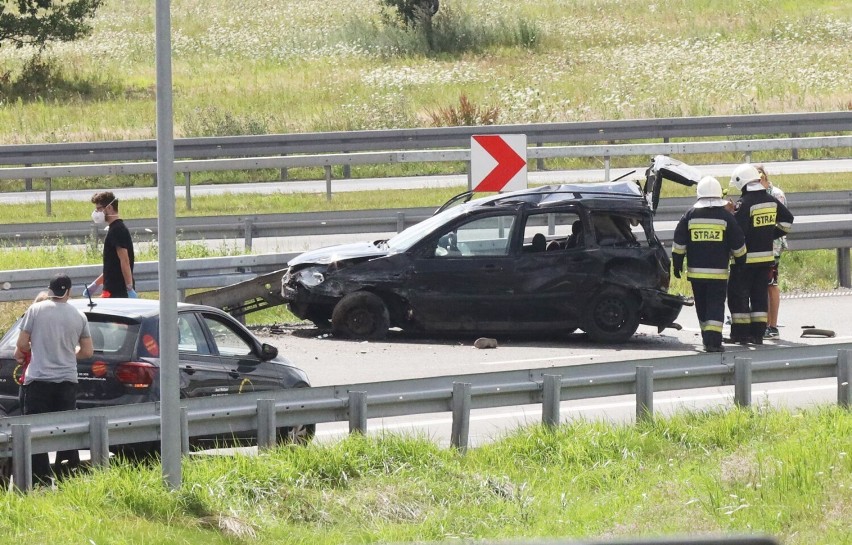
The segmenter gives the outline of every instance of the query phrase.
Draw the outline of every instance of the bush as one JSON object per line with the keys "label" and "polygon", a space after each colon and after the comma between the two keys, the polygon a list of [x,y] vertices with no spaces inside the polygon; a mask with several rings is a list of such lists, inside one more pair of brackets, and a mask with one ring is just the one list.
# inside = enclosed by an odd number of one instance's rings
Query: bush
{"label": "bush", "polygon": [[16,77],[9,70],[0,75],[0,96],[4,101],[19,100],[28,102],[42,100],[94,99],[109,98],[123,94],[123,90],[120,85],[110,79],[99,76],[81,78],[67,75],[54,59],[36,55],[27,60]]}
{"label": "bush", "polygon": [[445,126],[465,126],[492,125],[498,122],[500,110],[499,106],[490,106],[486,107],[477,105],[472,103],[465,94],[461,94],[459,98],[459,103],[458,107],[451,105],[428,113],[431,124],[436,127]]}
{"label": "bush", "polygon": [[351,19],[339,32],[340,41],[351,43],[368,52],[388,57],[421,55],[425,56],[444,55],[459,55],[467,53],[479,53],[491,47],[512,47],[535,48],[542,42],[543,34],[534,21],[522,18],[507,21],[501,18],[491,23],[485,23],[476,19],[461,7],[443,6],[435,16],[429,18],[428,23],[416,24],[408,23],[404,15],[396,17],[386,17],[382,25],[359,19]]}
{"label": "bush", "polygon": [[188,118],[182,122],[183,134],[190,137],[203,137],[265,134],[270,133],[268,119],[236,116],[230,112],[222,110],[214,106],[194,108]]}

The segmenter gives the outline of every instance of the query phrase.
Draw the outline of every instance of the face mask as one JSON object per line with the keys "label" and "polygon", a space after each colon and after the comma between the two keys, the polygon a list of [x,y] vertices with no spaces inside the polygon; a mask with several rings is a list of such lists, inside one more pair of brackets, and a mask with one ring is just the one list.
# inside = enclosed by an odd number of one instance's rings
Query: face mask
{"label": "face mask", "polygon": [[104,211],[106,207],[107,207],[114,203],[116,199],[112,199],[114,200],[109,203],[101,210],[96,210],[92,212],[91,217],[93,221],[97,225],[103,225],[106,221],[106,216]]}

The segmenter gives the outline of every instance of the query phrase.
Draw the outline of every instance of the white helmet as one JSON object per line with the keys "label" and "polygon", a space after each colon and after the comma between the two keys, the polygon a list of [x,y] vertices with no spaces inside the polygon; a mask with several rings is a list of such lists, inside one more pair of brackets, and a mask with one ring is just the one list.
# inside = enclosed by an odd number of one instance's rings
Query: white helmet
{"label": "white helmet", "polygon": [[732,174],[729,185],[735,187],[741,191],[748,184],[752,182],[759,182],[761,178],[760,172],[752,165],[748,163],[739,165],[735,168]]}
{"label": "white helmet", "polygon": [[697,183],[697,198],[715,198],[722,199],[722,190],[720,182],[715,178],[711,176],[705,176]]}

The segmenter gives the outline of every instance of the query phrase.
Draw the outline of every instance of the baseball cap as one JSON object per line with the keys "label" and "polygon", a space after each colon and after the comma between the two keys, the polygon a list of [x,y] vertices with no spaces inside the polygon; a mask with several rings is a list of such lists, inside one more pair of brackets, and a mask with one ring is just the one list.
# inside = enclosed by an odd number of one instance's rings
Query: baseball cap
{"label": "baseball cap", "polygon": [[60,273],[55,276],[51,281],[49,285],[50,297],[57,298],[64,297],[72,285],[71,279],[67,275]]}

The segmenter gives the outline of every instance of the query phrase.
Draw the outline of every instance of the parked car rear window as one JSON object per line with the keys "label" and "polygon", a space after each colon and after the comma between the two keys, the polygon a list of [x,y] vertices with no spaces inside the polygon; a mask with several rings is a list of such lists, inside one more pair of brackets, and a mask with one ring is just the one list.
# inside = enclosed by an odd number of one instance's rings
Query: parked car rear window
{"label": "parked car rear window", "polygon": [[139,332],[139,323],[134,321],[112,316],[88,314],[90,332],[95,352],[100,354],[130,357],[134,349]]}

